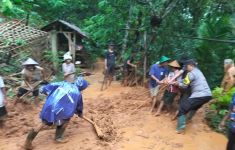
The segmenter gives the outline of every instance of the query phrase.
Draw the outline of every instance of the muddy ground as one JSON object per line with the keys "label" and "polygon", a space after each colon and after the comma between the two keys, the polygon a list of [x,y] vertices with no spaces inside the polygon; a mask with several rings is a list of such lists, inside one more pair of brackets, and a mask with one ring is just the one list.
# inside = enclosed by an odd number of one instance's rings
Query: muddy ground
{"label": "muddy ground", "polygon": [[[72,119],[65,133],[65,137],[69,139],[69,142],[64,144],[57,144],[53,142],[55,129],[52,127],[41,131],[35,139],[33,143],[35,150],[120,150],[221,150],[225,149],[227,140],[225,136],[214,132],[204,123],[203,116],[203,109],[199,110],[196,116],[191,123],[187,125],[186,134],[182,135],[175,134],[176,121],[171,121],[171,117],[164,113],[161,116],[157,117],[150,113],[150,98],[145,88],[139,87],[123,87],[117,82],[113,82],[112,86],[104,91],[100,91],[101,82],[103,76],[99,67],[103,64],[98,64],[93,76],[87,77],[87,79],[91,84],[90,86],[83,94],[85,106],[84,107],[84,115],[94,120],[101,129],[105,136],[102,140],[97,137],[92,126],[87,122],[82,119],[75,116]],[[24,141],[29,130],[40,122],[39,115],[43,103],[42,101],[39,107],[28,104],[17,104],[17,106],[13,106],[10,102],[7,108],[9,113],[4,129],[0,129],[0,150],[19,150]],[[136,108],[142,105],[144,106],[137,109]]]}

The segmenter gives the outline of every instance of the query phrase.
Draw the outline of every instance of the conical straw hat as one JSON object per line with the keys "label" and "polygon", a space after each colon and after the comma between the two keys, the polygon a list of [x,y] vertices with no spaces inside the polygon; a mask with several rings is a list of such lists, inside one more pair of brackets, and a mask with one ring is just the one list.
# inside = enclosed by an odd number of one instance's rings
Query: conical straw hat
{"label": "conical straw hat", "polygon": [[38,65],[38,63],[34,60],[32,58],[28,58],[22,65],[24,66],[25,65]]}
{"label": "conical straw hat", "polygon": [[177,61],[175,60],[171,62],[168,64],[168,65],[172,67],[179,68],[181,67]]}

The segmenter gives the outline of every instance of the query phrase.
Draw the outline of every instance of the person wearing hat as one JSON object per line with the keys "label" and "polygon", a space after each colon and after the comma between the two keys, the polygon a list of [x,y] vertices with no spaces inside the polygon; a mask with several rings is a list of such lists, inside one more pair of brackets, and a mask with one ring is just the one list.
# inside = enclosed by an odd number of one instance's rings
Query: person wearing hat
{"label": "person wearing hat", "polygon": [[175,85],[177,85],[181,88],[185,88],[190,87],[191,91],[190,97],[186,100],[180,102],[179,108],[178,121],[176,130],[179,134],[184,132],[186,125],[186,116],[188,113],[187,120],[188,121],[190,121],[198,109],[202,107],[205,103],[209,102],[212,98],[212,94],[209,86],[203,74],[197,67],[197,63],[194,59],[190,59],[184,62],[185,68],[187,70],[187,74],[185,78],[180,82],[176,82]]}
{"label": "person wearing hat", "polygon": [[30,130],[26,138],[26,140],[24,144],[23,148],[29,150],[33,149],[32,143],[35,138],[42,129],[47,127],[48,126],[56,125],[55,140],[55,142],[60,143],[66,143],[67,141],[63,136],[70,119],[76,114],[80,117],[83,117],[83,102],[82,95],[81,91],[85,90],[88,86],[88,82],[82,77],[77,77],[74,82],[75,83],[72,83],[65,81],[51,83],[44,86],[40,89],[40,92],[47,95],[47,97],[43,107],[41,111],[40,116],[41,122],[37,128],[34,128]]}
{"label": "person wearing hat", "polygon": [[234,63],[232,59],[225,59],[224,62],[224,74],[225,74],[223,79],[221,83],[221,87],[223,88],[225,92],[232,88],[235,84],[235,68]]}
{"label": "person wearing hat", "polygon": [[224,129],[226,125],[226,121],[229,120],[229,124],[228,129],[229,127],[228,134],[228,140],[226,148],[226,150],[235,150],[235,93],[232,98],[232,100],[229,106],[229,111],[224,117],[220,123],[219,125],[219,129]]}
{"label": "person wearing hat", "polygon": [[76,71],[74,63],[72,63],[72,56],[68,53],[67,52],[64,56],[64,63],[62,65],[62,69],[65,81],[72,83],[73,83],[75,79],[75,75]]}
{"label": "person wearing hat", "polygon": [[38,66],[39,65],[36,61],[31,58],[28,58],[22,65],[24,68],[21,72],[23,80],[20,87],[19,87],[15,102],[16,105],[21,99],[19,98],[29,91],[32,91],[34,98],[34,102],[36,106],[38,105],[39,101],[38,97],[39,93],[38,87],[34,87],[38,84],[39,81],[44,80],[44,76],[43,69],[42,67]]}
{"label": "person wearing hat", "polygon": [[108,77],[108,85],[110,85],[113,79],[113,77],[115,70],[115,60],[116,58],[114,50],[114,44],[112,43],[110,43],[108,47],[108,50],[106,54],[105,55],[105,75],[109,76]]}
{"label": "person wearing hat", "polygon": [[151,110],[152,111],[154,109],[156,102],[157,99],[156,98],[159,88],[160,85],[163,84],[163,78],[164,80],[167,76],[168,72],[167,65],[168,65],[168,61],[171,59],[165,56],[162,56],[160,59],[159,63],[157,63],[153,64],[150,68],[149,74],[150,78],[151,76],[149,84],[150,89],[150,93],[153,103]]}
{"label": "person wearing hat", "polygon": [[[173,85],[174,82],[176,82],[177,79],[176,78],[173,82],[172,80],[171,83],[169,83],[168,87],[165,91],[161,102],[159,106],[156,114],[155,115],[155,116],[159,116],[161,113],[161,111],[164,105],[168,106],[166,107],[168,112],[170,112],[171,107],[175,97],[176,97],[179,92],[179,90],[178,86]],[[178,75],[179,70],[181,67],[177,61],[175,60],[168,64],[169,68],[170,66],[170,71],[168,76],[167,77],[167,82],[169,82],[177,73]]]}
{"label": "person wearing hat", "polygon": [[7,113],[6,107],[5,107],[7,103],[6,89],[5,88],[4,82],[1,76],[0,77],[0,128],[2,128],[4,124],[4,121],[6,117]]}

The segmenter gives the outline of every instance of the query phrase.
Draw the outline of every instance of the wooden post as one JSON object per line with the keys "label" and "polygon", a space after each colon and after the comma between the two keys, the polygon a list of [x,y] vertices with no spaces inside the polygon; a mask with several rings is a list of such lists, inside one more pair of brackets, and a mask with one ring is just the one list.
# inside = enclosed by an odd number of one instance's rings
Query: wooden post
{"label": "wooden post", "polygon": [[[68,40],[69,51],[72,56],[73,60],[74,63],[75,61],[75,57],[76,43],[76,33],[75,32],[72,34],[71,32],[63,32],[63,33]],[[73,39],[72,40],[72,35],[73,35]]]}
{"label": "wooden post", "polygon": [[74,64],[75,63],[76,57],[76,34],[77,33],[73,32],[73,36],[72,45],[72,54],[71,52],[73,59]]}
{"label": "wooden post", "polygon": [[57,48],[57,34],[56,30],[52,30],[50,33],[51,40],[51,44],[53,59],[53,65],[55,70],[57,70],[58,62],[54,60],[57,60],[58,59]]}
{"label": "wooden post", "polygon": [[72,54],[72,46],[71,33],[66,33],[68,34],[64,33],[67,35],[69,50],[70,54]]}

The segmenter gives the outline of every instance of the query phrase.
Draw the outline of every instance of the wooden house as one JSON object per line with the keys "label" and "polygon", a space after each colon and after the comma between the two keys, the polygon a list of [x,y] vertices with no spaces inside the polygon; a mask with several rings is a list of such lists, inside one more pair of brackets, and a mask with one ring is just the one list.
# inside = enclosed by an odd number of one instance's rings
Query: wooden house
{"label": "wooden house", "polygon": [[52,52],[55,57],[62,57],[60,56],[62,55],[58,56],[58,52],[61,51],[65,53],[69,51],[73,58],[73,60],[74,62],[79,61],[81,61],[78,53],[82,53],[81,51],[83,50],[82,41],[83,38],[87,38],[86,34],[83,32],[82,32],[80,28],[74,25],[63,20],[57,20],[51,23],[50,23],[42,28],[43,31],[49,32],[50,38],[50,43]]}

